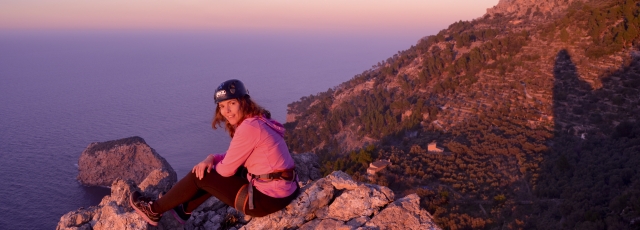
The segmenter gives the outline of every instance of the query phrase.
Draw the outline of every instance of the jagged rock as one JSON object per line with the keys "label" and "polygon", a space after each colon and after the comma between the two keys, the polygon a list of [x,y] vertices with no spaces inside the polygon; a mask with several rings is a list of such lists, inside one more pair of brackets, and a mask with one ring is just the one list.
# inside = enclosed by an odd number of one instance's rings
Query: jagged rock
{"label": "jagged rock", "polygon": [[[333,203],[329,205],[327,217],[343,221],[348,221],[353,218],[364,216],[369,216],[380,210],[380,208],[393,201],[393,192],[388,189],[388,188],[375,185],[361,185],[355,189],[346,191],[336,198]],[[387,191],[381,191],[383,190],[389,190]]]}
{"label": "jagged rock", "polygon": [[[86,209],[82,208],[76,211],[72,211],[62,216],[57,229],[91,229],[90,224],[86,224],[93,219],[92,218],[95,212],[94,208]],[[64,223],[62,227],[60,223]]]}
{"label": "jagged rock", "polygon": [[567,8],[572,2],[581,0],[544,1],[530,0],[500,0],[496,6],[487,9],[487,14],[493,15],[498,14],[520,16],[529,16],[533,13],[537,12],[546,13],[553,13],[560,12]]}
{"label": "jagged rock", "polygon": [[379,229],[412,229],[421,230],[432,229],[432,230],[441,229],[433,223],[433,218],[426,210],[419,208],[420,198],[415,194],[411,194],[394,202],[387,207],[365,224],[366,227],[375,227]]}
{"label": "jagged rock", "polygon": [[317,155],[312,153],[302,153],[298,154],[292,154],[292,159],[293,157],[296,167],[296,171],[298,175],[300,187],[302,187],[311,181],[317,180],[322,177],[322,173],[320,172],[320,168],[319,159]]}
{"label": "jagged rock", "polygon": [[228,226],[229,224],[234,225],[237,229],[248,222],[245,219],[245,215],[231,207],[228,206],[216,198],[212,197],[205,201],[202,205],[192,212],[192,217],[184,224],[184,229],[218,229],[224,225],[228,228],[233,226]]}
{"label": "jagged rock", "polygon": [[370,220],[370,218],[366,216],[361,216],[363,217],[354,218],[347,222],[346,224],[352,227],[353,228],[357,228],[363,225]]}
{"label": "jagged rock", "polygon": [[[287,229],[291,228],[310,229],[438,229],[429,213],[419,207],[419,197],[413,194],[393,202],[395,194],[387,187],[356,182],[344,172],[336,171],[326,177],[314,180],[319,177],[317,157],[303,154],[297,154],[297,170],[306,173],[300,177],[309,178],[310,182],[301,188],[301,194],[282,210],[263,217],[249,217],[228,206],[213,196],[193,212],[191,218],[182,226],[169,214],[162,217],[157,227],[148,225],[129,205],[129,195],[135,191],[141,191],[153,196],[169,189],[175,182],[175,174],[162,169],[151,170],[144,179],[137,183],[132,180],[115,179],[111,186],[111,194],[103,198],[99,205],[72,211],[62,216],[57,226],[57,230],[100,229],[182,229],[186,230],[199,229]],[[134,152],[137,147],[119,145],[108,149],[127,149]],[[91,153],[100,152],[108,153],[113,150],[98,150],[84,152]],[[136,163],[122,162],[129,165]],[[137,160],[133,157],[128,160]],[[91,146],[87,149],[95,148]]]}
{"label": "jagged rock", "polygon": [[317,211],[328,204],[332,197],[335,189],[326,178],[321,178],[321,179],[310,184],[303,188],[299,197],[292,201],[285,209],[260,218],[254,218],[246,225],[241,229],[280,229],[300,226],[305,222],[315,218],[316,212]]}
{"label": "jagged rock", "polygon": [[[105,197],[98,206],[88,208],[70,212],[62,216],[57,228],[61,230],[74,229],[168,229],[217,229],[223,227],[229,229],[281,229],[290,228],[315,229],[438,229],[429,213],[419,207],[419,197],[413,194],[393,202],[393,192],[386,187],[355,182],[342,172],[335,172],[330,175],[313,182],[302,188],[300,196],[284,209],[264,217],[254,217],[249,220],[242,214],[213,197],[208,200],[192,213],[192,217],[182,226],[169,215],[164,215],[156,227],[149,226],[129,205],[129,193],[140,189],[132,181],[116,180],[111,186],[111,195]],[[334,184],[341,186],[345,184],[359,184],[354,189],[337,189]],[[331,180],[337,178],[339,184]],[[154,185],[148,185],[155,191]]]}
{"label": "jagged rock", "polygon": [[348,230],[352,229],[352,227],[347,225],[346,226],[344,222],[338,220],[330,219],[325,219],[321,220],[319,219],[315,219],[315,220],[308,222],[302,226],[301,225],[300,230],[320,230],[327,229],[344,230]]}
{"label": "jagged rock", "polygon": [[83,151],[78,161],[78,167],[79,173],[77,178],[82,184],[90,186],[109,186],[117,179],[132,180],[135,184],[140,184],[152,171],[157,170],[163,171],[169,174],[168,182],[172,185],[177,181],[176,173],[166,160],[157,153],[150,147],[146,143],[141,137],[131,137],[112,141],[92,143]]}
{"label": "jagged rock", "polygon": [[[423,227],[432,227],[432,229],[439,229],[434,223],[430,215],[423,209],[419,208],[419,197],[413,194],[399,200],[399,203],[385,208],[383,207],[393,201],[394,195],[391,190],[383,186],[357,183],[344,173],[337,171],[326,177],[312,183],[303,189],[302,194],[283,210],[277,212],[264,217],[253,218],[250,222],[240,229],[286,229],[290,228],[311,229],[394,229],[403,229],[407,228],[416,229]],[[399,220],[395,220],[376,217],[384,212],[386,216],[392,215]],[[397,223],[409,224],[403,227]],[[342,188],[352,188],[343,190],[334,186]],[[372,214],[374,218],[369,219]],[[391,207],[388,211],[383,211]]]}
{"label": "jagged rock", "polygon": [[[157,227],[151,226],[130,207],[129,202],[129,196],[132,191],[140,191],[138,187],[130,180],[125,181],[118,179],[111,186],[111,194],[104,197],[98,206],[93,206],[87,209],[82,208],[76,211],[69,212],[61,217],[56,229],[60,230],[83,229],[103,230],[112,229],[182,229],[182,226],[169,215],[163,216]],[[157,188],[152,189],[157,190]]]}
{"label": "jagged rock", "polygon": [[64,215],[59,222],[56,229],[60,230],[81,229],[139,229],[147,224],[143,219],[136,215],[129,215],[127,209],[131,209],[128,205],[128,195],[135,186],[131,181],[116,180],[111,186],[111,195],[104,197],[99,205],[97,206],[70,212]]}
{"label": "jagged rock", "polygon": [[151,171],[147,177],[138,185],[141,191],[152,197],[156,197],[160,194],[167,191],[176,183],[175,174],[174,172],[173,177],[169,172],[162,170],[156,169]]}
{"label": "jagged rock", "polygon": [[394,197],[394,193],[386,187],[376,185],[364,184],[356,182],[347,174],[341,171],[335,171],[327,177],[336,190],[346,190],[339,196],[334,199],[333,203],[317,212],[318,218],[330,218],[344,221],[348,221],[353,218],[371,215],[378,212],[381,207],[393,201]]}
{"label": "jagged rock", "polygon": [[327,177],[332,184],[336,189],[346,189],[351,190],[355,189],[359,187],[359,183],[355,181],[353,181],[351,177],[347,174],[341,171],[336,171],[332,173]]}

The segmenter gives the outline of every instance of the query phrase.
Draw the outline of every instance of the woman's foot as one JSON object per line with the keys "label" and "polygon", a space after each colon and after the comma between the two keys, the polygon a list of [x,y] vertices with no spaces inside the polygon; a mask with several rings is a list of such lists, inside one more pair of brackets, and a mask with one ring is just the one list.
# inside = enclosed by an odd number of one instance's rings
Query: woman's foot
{"label": "woman's foot", "polygon": [[186,212],[183,207],[184,207],[182,204],[172,209],[171,212],[173,216],[179,223],[184,224],[185,224],[187,220],[191,217],[191,213],[186,213]]}
{"label": "woman's foot", "polygon": [[151,209],[151,206],[154,202],[148,197],[143,196],[140,192],[136,191],[130,194],[130,203],[131,207],[135,209],[137,213],[145,219],[149,224],[153,226],[157,226],[158,222],[162,216],[162,214],[153,212]]}

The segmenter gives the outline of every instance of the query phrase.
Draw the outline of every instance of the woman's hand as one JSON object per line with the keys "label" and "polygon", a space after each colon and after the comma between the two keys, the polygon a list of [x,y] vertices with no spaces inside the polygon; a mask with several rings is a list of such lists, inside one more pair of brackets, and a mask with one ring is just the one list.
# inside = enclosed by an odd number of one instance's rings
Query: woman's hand
{"label": "woman's hand", "polygon": [[207,170],[207,173],[210,173],[211,169],[213,169],[215,167],[214,162],[214,157],[211,155],[209,155],[209,156],[199,163],[193,167],[192,171],[191,172],[196,174],[196,177],[201,180],[204,176],[204,171]]}

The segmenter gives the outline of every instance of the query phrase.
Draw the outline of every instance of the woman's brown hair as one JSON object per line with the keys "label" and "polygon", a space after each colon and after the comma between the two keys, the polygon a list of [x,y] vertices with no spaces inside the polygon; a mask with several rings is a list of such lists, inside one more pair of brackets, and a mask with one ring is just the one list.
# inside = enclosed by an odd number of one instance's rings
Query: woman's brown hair
{"label": "woman's brown hair", "polygon": [[237,99],[239,103],[241,112],[243,113],[243,117],[240,120],[235,126],[228,123],[225,117],[221,114],[219,105],[217,103],[215,113],[212,124],[212,128],[216,129],[220,127],[224,127],[231,137],[233,138],[237,126],[239,125],[247,118],[258,116],[265,116],[270,120],[270,113],[252,100],[250,98],[248,95],[246,95]]}

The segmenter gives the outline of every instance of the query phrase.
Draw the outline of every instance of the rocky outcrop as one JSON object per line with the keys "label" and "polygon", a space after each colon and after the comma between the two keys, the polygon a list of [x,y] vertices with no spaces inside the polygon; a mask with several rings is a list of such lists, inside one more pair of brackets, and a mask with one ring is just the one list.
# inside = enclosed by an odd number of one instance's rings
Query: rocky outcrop
{"label": "rocky outcrop", "polygon": [[426,210],[419,208],[419,198],[415,193],[394,201],[394,193],[387,187],[362,183],[352,180],[345,172],[337,171],[323,178],[312,182],[301,189],[301,195],[284,209],[264,217],[256,218],[250,218],[212,197],[192,213],[192,217],[183,226],[176,222],[171,215],[164,215],[157,227],[150,226],[129,207],[128,201],[130,192],[143,189],[136,186],[132,181],[116,180],[111,186],[111,195],[105,197],[98,206],[88,208],[70,212],[63,216],[58,224],[57,229],[194,229],[350,229],[440,229],[434,222],[430,214]]}
{"label": "rocky outcrop", "polygon": [[312,181],[316,180],[322,177],[322,174],[320,170],[319,158],[316,154],[308,153],[303,153],[299,154],[292,154],[292,159],[293,157],[296,167],[296,171],[299,181],[300,186],[302,187],[308,183]]}
{"label": "rocky outcrop", "polygon": [[487,9],[487,14],[492,15],[500,14],[505,15],[511,15],[521,17],[521,16],[532,17],[536,14],[541,14],[546,15],[564,11],[569,5],[575,1],[582,1],[580,0],[554,0],[548,1],[526,0],[500,0],[497,5],[491,8]]}
{"label": "rocky outcrop", "polygon": [[[170,214],[164,215],[157,226],[150,226],[129,206],[129,195],[135,191],[140,191],[149,196],[156,197],[170,188],[176,182],[175,173],[165,161],[139,137],[135,137],[108,142],[93,143],[83,152],[80,162],[85,162],[82,168],[82,178],[91,178],[82,183],[102,185],[110,179],[111,194],[103,198],[99,205],[72,211],[62,216],[57,226],[57,230],[100,229],[269,229],[438,229],[429,213],[419,207],[419,197],[414,194],[394,201],[395,194],[387,187],[357,182],[344,172],[336,171],[322,179],[319,166],[317,155],[309,153],[293,155],[301,186],[301,194],[284,209],[264,217],[254,218],[246,216],[213,197],[208,200],[192,213],[191,218],[183,225],[178,223]],[[120,172],[103,168],[107,166],[114,166],[113,159],[128,168],[120,168]],[[136,161],[153,162],[155,168],[143,167]],[[87,165],[87,161],[93,161],[94,175]],[[141,181],[135,181],[141,175],[146,175]]]}
{"label": "rocky outcrop", "polygon": [[158,227],[151,228],[142,217],[141,217],[129,206],[129,194],[134,191],[140,191],[145,189],[137,186],[130,180],[126,180],[117,179],[111,186],[111,194],[104,197],[98,206],[92,206],[88,208],[82,208],[78,210],[70,212],[62,216],[56,229],[75,230],[94,229],[96,230],[105,229],[177,229],[181,228],[180,224],[176,222],[168,215],[163,217]]}
{"label": "rocky outcrop", "polygon": [[78,168],[79,172],[77,179],[83,184],[89,186],[110,186],[116,179],[131,180],[136,184],[142,183],[152,172],[156,174],[166,174],[169,176],[164,179],[169,187],[159,188],[161,190],[170,188],[177,180],[177,176],[175,172],[168,162],[153,149],[141,138],[136,136],[112,141],[91,143],[82,153],[78,161]]}

